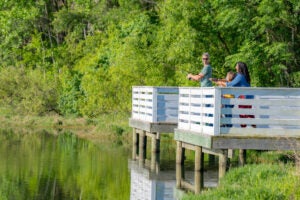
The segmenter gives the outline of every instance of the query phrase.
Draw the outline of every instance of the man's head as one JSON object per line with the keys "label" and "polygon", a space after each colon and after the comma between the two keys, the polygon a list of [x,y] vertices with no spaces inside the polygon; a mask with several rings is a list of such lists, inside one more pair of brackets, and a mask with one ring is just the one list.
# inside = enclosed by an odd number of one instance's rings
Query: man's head
{"label": "man's head", "polygon": [[207,53],[203,53],[202,56],[202,61],[204,65],[210,64],[209,63],[209,57],[210,57],[208,53],[206,52]]}

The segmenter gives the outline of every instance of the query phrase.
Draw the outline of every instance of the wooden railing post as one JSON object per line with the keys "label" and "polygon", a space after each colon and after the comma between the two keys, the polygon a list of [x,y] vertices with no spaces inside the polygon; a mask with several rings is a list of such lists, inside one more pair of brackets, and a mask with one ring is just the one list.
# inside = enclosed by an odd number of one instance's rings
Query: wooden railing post
{"label": "wooden railing post", "polygon": [[214,135],[220,135],[220,125],[221,109],[221,89],[219,88],[214,88]]}

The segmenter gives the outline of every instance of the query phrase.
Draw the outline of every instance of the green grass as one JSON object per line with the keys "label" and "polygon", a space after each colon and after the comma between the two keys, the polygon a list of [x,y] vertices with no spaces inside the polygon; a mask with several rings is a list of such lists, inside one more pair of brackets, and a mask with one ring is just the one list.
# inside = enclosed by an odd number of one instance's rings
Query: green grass
{"label": "green grass", "polygon": [[219,186],[216,188],[205,190],[199,195],[195,195],[190,193],[184,196],[183,200],[237,200],[241,199],[246,200],[279,200],[300,199],[300,175],[294,165],[292,152],[267,151],[265,152],[249,151],[248,154],[247,162],[253,164],[248,164],[243,167],[239,167],[231,168],[221,180]]}

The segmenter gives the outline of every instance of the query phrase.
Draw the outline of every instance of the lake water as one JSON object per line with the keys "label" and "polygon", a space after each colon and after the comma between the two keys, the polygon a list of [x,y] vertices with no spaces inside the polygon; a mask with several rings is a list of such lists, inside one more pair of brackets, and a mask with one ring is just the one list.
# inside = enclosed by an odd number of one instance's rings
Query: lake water
{"label": "lake water", "polygon": [[[76,199],[89,200],[135,200],[139,199],[144,200],[174,200],[177,198],[174,194],[175,184],[175,156],[171,141],[161,151],[160,171],[152,172],[144,167],[140,166],[137,162],[130,159],[131,155],[130,150],[126,149],[121,145],[112,143],[95,143],[77,138],[73,133],[65,133],[57,135],[50,134],[46,132],[32,133],[17,133],[7,130],[0,132],[0,155],[2,159],[0,163],[0,200],[11,199],[21,200],[26,199],[47,200],[51,199],[60,200],[72,200]],[[212,173],[206,173],[209,177],[205,183],[206,186],[216,186],[217,175],[213,170]],[[187,179],[192,180],[193,175],[187,172]]]}

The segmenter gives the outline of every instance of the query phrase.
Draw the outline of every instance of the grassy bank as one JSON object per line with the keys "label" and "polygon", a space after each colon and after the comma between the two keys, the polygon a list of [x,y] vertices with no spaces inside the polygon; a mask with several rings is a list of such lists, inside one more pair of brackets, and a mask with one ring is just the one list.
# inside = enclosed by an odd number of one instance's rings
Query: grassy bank
{"label": "grassy bank", "polygon": [[95,141],[100,141],[111,140],[119,142],[128,143],[131,136],[129,133],[131,133],[131,129],[128,125],[129,114],[123,113],[113,113],[109,114],[104,114],[96,118],[92,118],[64,117],[58,115],[36,116],[0,116],[0,129],[11,129],[17,132],[21,132],[40,131],[44,130],[51,133],[55,134],[59,134],[67,131],[75,134],[79,137]]}
{"label": "grassy bank", "polygon": [[195,195],[190,193],[184,196],[183,200],[241,200],[239,199],[248,200],[289,200],[300,199],[300,175],[299,170],[295,166],[295,156],[294,152],[264,151],[265,152],[247,151],[249,156],[247,160],[248,164],[243,167],[232,167],[221,180],[219,186],[216,188],[204,190],[201,194]]}
{"label": "grassy bank", "polygon": [[294,166],[290,165],[278,164],[256,164],[254,165],[247,165],[241,168],[236,168],[227,173],[225,177],[221,181],[219,187],[215,189],[208,190],[199,195],[189,195],[184,198],[184,200],[220,200],[218,199],[227,200],[277,200],[300,199],[300,190],[299,186],[300,184],[299,177],[296,173]]}

